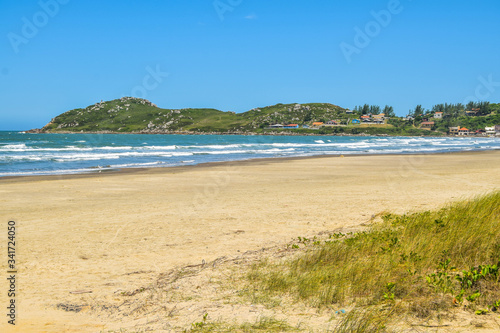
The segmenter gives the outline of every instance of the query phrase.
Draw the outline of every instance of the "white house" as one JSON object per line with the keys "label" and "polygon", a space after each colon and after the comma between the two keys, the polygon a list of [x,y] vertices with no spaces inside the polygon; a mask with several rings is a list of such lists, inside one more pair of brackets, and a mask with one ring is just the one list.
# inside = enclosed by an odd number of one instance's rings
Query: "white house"
{"label": "white house", "polygon": [[493,127],[485,127],[486,134],[489,135],[495,135],[496,133],[495,126],[491,126]]}

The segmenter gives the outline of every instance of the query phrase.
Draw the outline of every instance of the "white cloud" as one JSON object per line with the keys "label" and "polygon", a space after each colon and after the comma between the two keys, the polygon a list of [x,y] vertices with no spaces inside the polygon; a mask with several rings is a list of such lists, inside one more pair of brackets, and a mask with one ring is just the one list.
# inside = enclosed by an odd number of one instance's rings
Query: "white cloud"
{"label": "white cloud", "polygon": [[251,14],[250,14],[246,16],[245,15],[245,19],[251,20],[255,20],[258,19],[257,15],[253,13]]}

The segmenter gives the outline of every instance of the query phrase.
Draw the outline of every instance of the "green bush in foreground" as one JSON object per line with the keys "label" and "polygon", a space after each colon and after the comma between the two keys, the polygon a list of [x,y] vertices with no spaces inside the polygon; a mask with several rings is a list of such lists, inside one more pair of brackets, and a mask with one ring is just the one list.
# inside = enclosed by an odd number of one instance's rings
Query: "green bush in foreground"
{"label": "green bush in foreground", "polygon": [[334,304],[364,306],[394,305],[424,319],[440,311],[456,307],[466,307],[481,314],[496,310],[500,304],[499,264],[500,258],[500,191],[476,199],[454,204],[440,210],[404,215],[385,215],[382,223],[372,227],[370,231],[349,235],[337,234],[330,235],[330,239],[322,242],[306,242],[301,238],[301,245],[306,243],[308,251],[291,261],[276,264],[262,263],[254,266],[248,276],[254,300],[265,299],[262,295],[270,296],[284,294],[306,301],[317,308]]}

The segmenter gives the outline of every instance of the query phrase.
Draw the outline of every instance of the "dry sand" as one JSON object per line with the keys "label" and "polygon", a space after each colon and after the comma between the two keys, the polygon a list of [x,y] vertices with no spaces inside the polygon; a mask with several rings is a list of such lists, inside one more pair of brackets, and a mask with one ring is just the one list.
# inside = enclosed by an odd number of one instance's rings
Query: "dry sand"
{"label": "dry sand", "polygon": [[[358,156],[236,162],[167,169],[148,169],[90,175],[0,179],[1,222],[4,233],[0,248],[2,275],[6,275],[6,225],[9,220],[17,221],[18,301],[16,330],[6,324],[6,315],[1,314],[0,332],[96,332],[130,326],[132,318],[107,317],[92,311],[63,311],[73,304],[99,305],[114,301],[121,292],[143,287],[156,280],[159,274],[178,266],[208,262],[222,256],[235,256],[246,251],[283,244],[298,236],[311,236],[327,230],[361,225],[383,211],[398,213],[437,208],[451,201],[486,193],[500,188],[500,151],[491,152],[423,155]],[[2,314],[7,311],[6,279],[1,277],[0,288]],[[73,294],[77,290],[91,293]]]}

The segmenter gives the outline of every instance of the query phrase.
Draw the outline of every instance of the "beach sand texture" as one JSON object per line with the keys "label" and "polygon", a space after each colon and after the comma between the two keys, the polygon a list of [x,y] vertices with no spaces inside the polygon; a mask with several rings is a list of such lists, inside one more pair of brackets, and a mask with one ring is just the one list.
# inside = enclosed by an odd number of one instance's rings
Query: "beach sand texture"
{"label": "beach sand texture", "polygon": [[[98,303],[113,298],[117,293],[141,287],[156,279],[159,274],[177,266],[207,262],[218,257],[285,243],[298,236],[313,236],[322,231],[359,226],[383,211],[400,213],[438,208],[449,202],[500,189],[500,151],[447,154],[413,155],[354,156],[236,162],[165,169],[148,169],[90,175],[0,179],[0,219],[4,232],[0,253],[4,254],[1,261],[2,272],[6,272],[6,225],[9,220],[17,221],[18,314],[16,327],[7,326],[4,314],[0,328],[2,332],[93,332],[127,325],[125,317],[122,323],[88,312],[65,311],[57,304],[77,304],[83,300]],[[2,309],[7,301],[7,281],[2,277],[0,287]]]}

